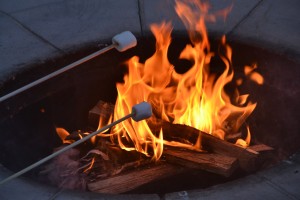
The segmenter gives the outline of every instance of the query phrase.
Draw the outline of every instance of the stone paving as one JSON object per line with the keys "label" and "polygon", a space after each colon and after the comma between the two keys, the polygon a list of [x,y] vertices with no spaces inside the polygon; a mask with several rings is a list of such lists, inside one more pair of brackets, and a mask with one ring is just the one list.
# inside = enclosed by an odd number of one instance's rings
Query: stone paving
{"label": "stone paving", "polygon": [[[128,0],[124,1],[110,0],[91,0],[87,1],[75,0],[11,0],[9,1],[0,1],[0,91],[3,83],[14,78],[15,74],[27,70],[31,63],[42,63],[48,59],[67,54],[79,48],[87,46],[96,46],[102,43],[110,43],[110,38],[116,34],[125,30],[132,31],[138,38],[149,34],[149,27],[150,23],[173,20],[174,31],[185,31],[183,24],[176,15],[174,9],[174,0]],[[241,0],[235,2],[226,22],[219,22],[208,26],[208,30],[213,33],[225,34],[232,38],[240,39],[249,43],[263,46],[277,52],[298,62],[300,61],[300,20],[299,16],[300,0],[257,0],[247,1]],[[299,185],[300,181],[300,158],[298,153],[290,160],[285,161],[272,169],[250,176],[245,179],[199,191],[185,191],[177,193],[166,194],[163,199],[257,199],[300,199]],[[0,199],[131,199],[135,198],[144,199],[160,199],[158,195],[137,196],[133,195],[111,196],[69,192],[41,186],[18,178],[4,186],[0,186]],[[222,1],[212,0],[212,4],[217,8],[223,8],[230,5],[232,1],[226,0]],[[1,166],[0,174],[1,180],[7,175],[7,171]]]}
{"label": "stone paving", "polygon": [[254,199],[262,199],[260,200],[269,199],[294,199],[292,200],[300,199],[299,183],[300,177],[299,168],[300,170],[300,164],[298,159],[300,158],[300,153],[294,155],[291,159],[284,161],[277,166],[270,169],[266,170],[260,172],[242,179],[238,180],[225,184],[215,186],[205,190],[189,191],[185,191],[174,193],[166,194],[164,199],[202,199],[206,200],[213,199],[243,199],[247,200]]}

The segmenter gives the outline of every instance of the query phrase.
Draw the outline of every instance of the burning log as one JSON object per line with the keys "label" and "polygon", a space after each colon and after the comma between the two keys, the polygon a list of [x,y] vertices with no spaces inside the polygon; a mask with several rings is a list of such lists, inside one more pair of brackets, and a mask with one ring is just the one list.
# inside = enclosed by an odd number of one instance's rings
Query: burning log
{"label": "burning log", "polygon": [[229,177],[238,167],[238,162],[236,158],[231,157],[222,155],[215,153],[209,153],[197,152],[184,149],[172,148],[165,148],[164,151],[164,155],[166,158],[167,162],[174,164],[176,164],[187,168],[204,170],[210,172],[221,175],[227,177]]}
{"label": "burning log", "polygon": [[100,180],[93,182],[87,184],[89,190],[93,192],[102,193],[117,194],[126,192],[134,189],[140,186],[150,182],[172,176],[182,172],[179,168],[166,163],[159,162],[153,166],[151,166],[137,170],[129,171],[126,173],[110,177],[106,179]]}
{"label": "burning log", "polygon": [[255,145],[249,146],[248,148],[257,152],[259,152],[259,154],[257,158],[253,164],[252,169],[248,170],[248,171],[252,171],[257,170],[261,168],[272,166],[273,164],[277,162],[275,158],[274,153],[275,153],[273,148],[268,146],[264,144],[257,144]]}
{"label": "burning log", "polygon": [[139,152],[135,151],[127,151],[122,149],[118,146],[111,143],[107,140],[103,138],[100,138],[96,145],[94,149],[90,150],[84,157],[85,160],[89,160],[93,159],[91,166],[88,171],[88,176],[90,181],[97,179],[105,178],[119,174],[124,171],[143,166],[148,164],[152,161],[143,154]]}
{"label": "burning log", "polygon": [[253,150],[253,151],[261,153],[267,151],[271,151],[275,150],[273,148],[268,146],[264,144],[258,144],[250,146],[249,145],[248,149]]}
{"label": "burning log", "polygon": [[257,162],[256,162],[259,156],[259,152],[263,150],[270,150],[273,149],[265,145],[260,145],[259,148],[250,148],[252,147],[244,148],[220,139],[189,126],[177,124],[172,124],[166,121],[156,120],[155,123],[149,121],[149,126],[153,132],[158,133],[162,128],[164,135],[164,139],[171,140],[178,138],[185,138],[191,143],[195,144],[199,136],[200,136],[203,149],[207,150],[207,151],[216,153],[222,155],[237,158],[239,165],[243,170],[248,171],[252,171],[258,169]]}
{"label": "burning log", "polygon": [[143,159],[146,159],[146,156],[139,152],[135,151],[127,151],[120,148],[119,146],[112,144],[109,142],[103,139],[101,140],[99,140],[99,141],[96,148],[107,155],[108,155],[110,162],[116,165],[124,165],[124,164],[136,161]]}

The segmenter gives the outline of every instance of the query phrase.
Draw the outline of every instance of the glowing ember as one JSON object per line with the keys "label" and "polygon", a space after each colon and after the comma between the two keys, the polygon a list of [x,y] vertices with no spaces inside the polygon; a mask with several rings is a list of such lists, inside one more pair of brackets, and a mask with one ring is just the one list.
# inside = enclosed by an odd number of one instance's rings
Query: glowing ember
{"label": "glowing ember", "polygon": [[[186,72],[182,74],[177,73],[174,67],[169,61],[167,55],[169,47],[171,43],[171,34],[172,28],[171,23],[164,22],[159,25],[155,24],[151,26],[151,30],[156,39],[156,52],[144,63],[140,63],[137,56],[132,57],[127,63],[129,73],[124,76],[124,83],[117,83],[118,96],[115,104],[114,117],[114,121],[126,115],[130,114],[132,106],[143,101],[150,102],[154,109],[155,117],[173,123],[189,125],[221,139],[225,138],[226,134],[237,133],[247,118],[255,108],[257,103],[248,102],[248,94],[239,95],[238,89],[233,97],[229,96],[224,89],[227,84],[233,82],[234,73],[232,66],[232,49],[226,42],[225,36],[222,37],[219,54],[210,50],[210,45],[205,25],[205,21],[215,21],[220,16],[225,18],[232,8],[227,8],[221,11],[211,14],[207,3],[190,1],[186,4],[176,1],[175,10],[184,23],[189,32],[191,44],[187,44],[180,55],[180,59],[185,59],[193,63],[192,67]],[[201,150],[201,141],[199,137],[195,144],[186,144],[178,142],[164,140],[164,133],[161,131],[159,135],[154,135],[151,131],[146,121],[136,122],[130,119],[115,126],[110,135],[113,141],[117,140],[120,147],[128,151],[135,150],[150,156],[155,160],[159,159],[163,151],[163,145],[177,146],[197,150]],[[245,66],[244,72],[247,77],[259,84],[263,84],[263,77],[254,71],[258,66]],[[216,56],[220,57],[224,70],[220,75],[212,72],[211,59]],[[250,143],[251,133],[247,125],[247,138],[244,140],[240,138],[235,143],[246,148]],[[237,87],[243,83],[243,79],[237,79],[236,83]],[[99,128],[105,125],[101,118]],[[59,131],[60,135],[64,135],[63,131]],[[100,136],[109,136],[102,133]]]}

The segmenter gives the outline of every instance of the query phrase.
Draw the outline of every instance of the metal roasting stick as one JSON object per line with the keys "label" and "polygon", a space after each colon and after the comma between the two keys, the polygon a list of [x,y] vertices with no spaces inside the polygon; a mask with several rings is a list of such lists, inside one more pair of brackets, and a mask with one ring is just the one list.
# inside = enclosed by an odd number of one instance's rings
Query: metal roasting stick
{"label": "metal roasting stick", "polygon": [[128,30],[117,35],[112,38],[112,44],[79,60],[64,67],[56,71],[37,80],[14,91],[1,97],[0,98],[0,103],[16,95],[33,87],[60,74],[61,74],[75,67],[92,59],[114,48],[121,52],[125,51],[130,48],[134,47],[137,43],[135,36],[130,32]]}
{"label": "metal roasting stick", "polygon": [[117,45],[113,44],[112,45],[105,47],[105,48],[98,51],[77,61],[62,68],[54,72],[26,85],[4,96],[0,98],[0,102],[4,101],[10,98],[37,85],[56,76],[65,72],[77,66],[94,58],[99,55],[104,53],[112,49]]}
{"label": "metal roasting stick", "polygon": [[20,176],[25,173],[46,162],[60,154],[82,143],[86,141],[92,137],[108,129],[125,120],[132,117],[133,120],[138,121],[149,118],[152,114],[152,109],[150,104],[146,102],[143,102],[134,106],[133,106],[131,114],[119,119],[112,123],[103,127],[100,129],[92,133],[73,143],[63,148],[44,158],[33,164],[14,174],[8,177],[0,182],[0,186],[9,181]]}

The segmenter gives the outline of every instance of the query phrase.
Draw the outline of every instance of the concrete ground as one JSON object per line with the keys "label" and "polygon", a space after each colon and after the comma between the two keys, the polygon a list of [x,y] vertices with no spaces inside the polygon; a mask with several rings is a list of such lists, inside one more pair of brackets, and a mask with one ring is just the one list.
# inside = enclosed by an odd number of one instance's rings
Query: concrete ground
{"label": "concrete ground", "polygon": [[[175,14],[173,0],[128,0],[124,1],[110,0],[91,0],[87,1],[75,0],[29,0],[25,1],[17,0],[4,1],[0,2],[0,92],[3,83],[14,80],[15,74],[27,70],[31,63],[44,63],[47,59],[65,55],[75,50],[85,46],[109,43],[107,39],[124,30],[129,30],[139,37],[149,34],[149,24],[156,22],[172,20],[176,31],[184,31],[183,25]],[[296,61],[300,61],[300,20],[299,16],[300,0],[263,0],[241,1],[226,0],[222,1],[212,0],[212,4],[217,8],[224,8],[234,2],[233,8],[226,22],[220,22],[207,26],[210,32],[226,34],[230,37],[236,37],[251,44],[262,45]],[[167,199],[252,199],[300,199],[300,154],[298,153],[292,158],[269,170],[252,175],[242,180],[238,180],[234,182],[213,187],[205,190],[189,191],[167,194],[162,198]],[[137,198],[142,199],[161,199],[157,194],[141,196],[132,195],[112,196],[70,192],[46,187],[24,180],[20,178],[0,187],[0,199],[125,199]],[[1,179],[8,175],[3,166],[0,171]]]}

